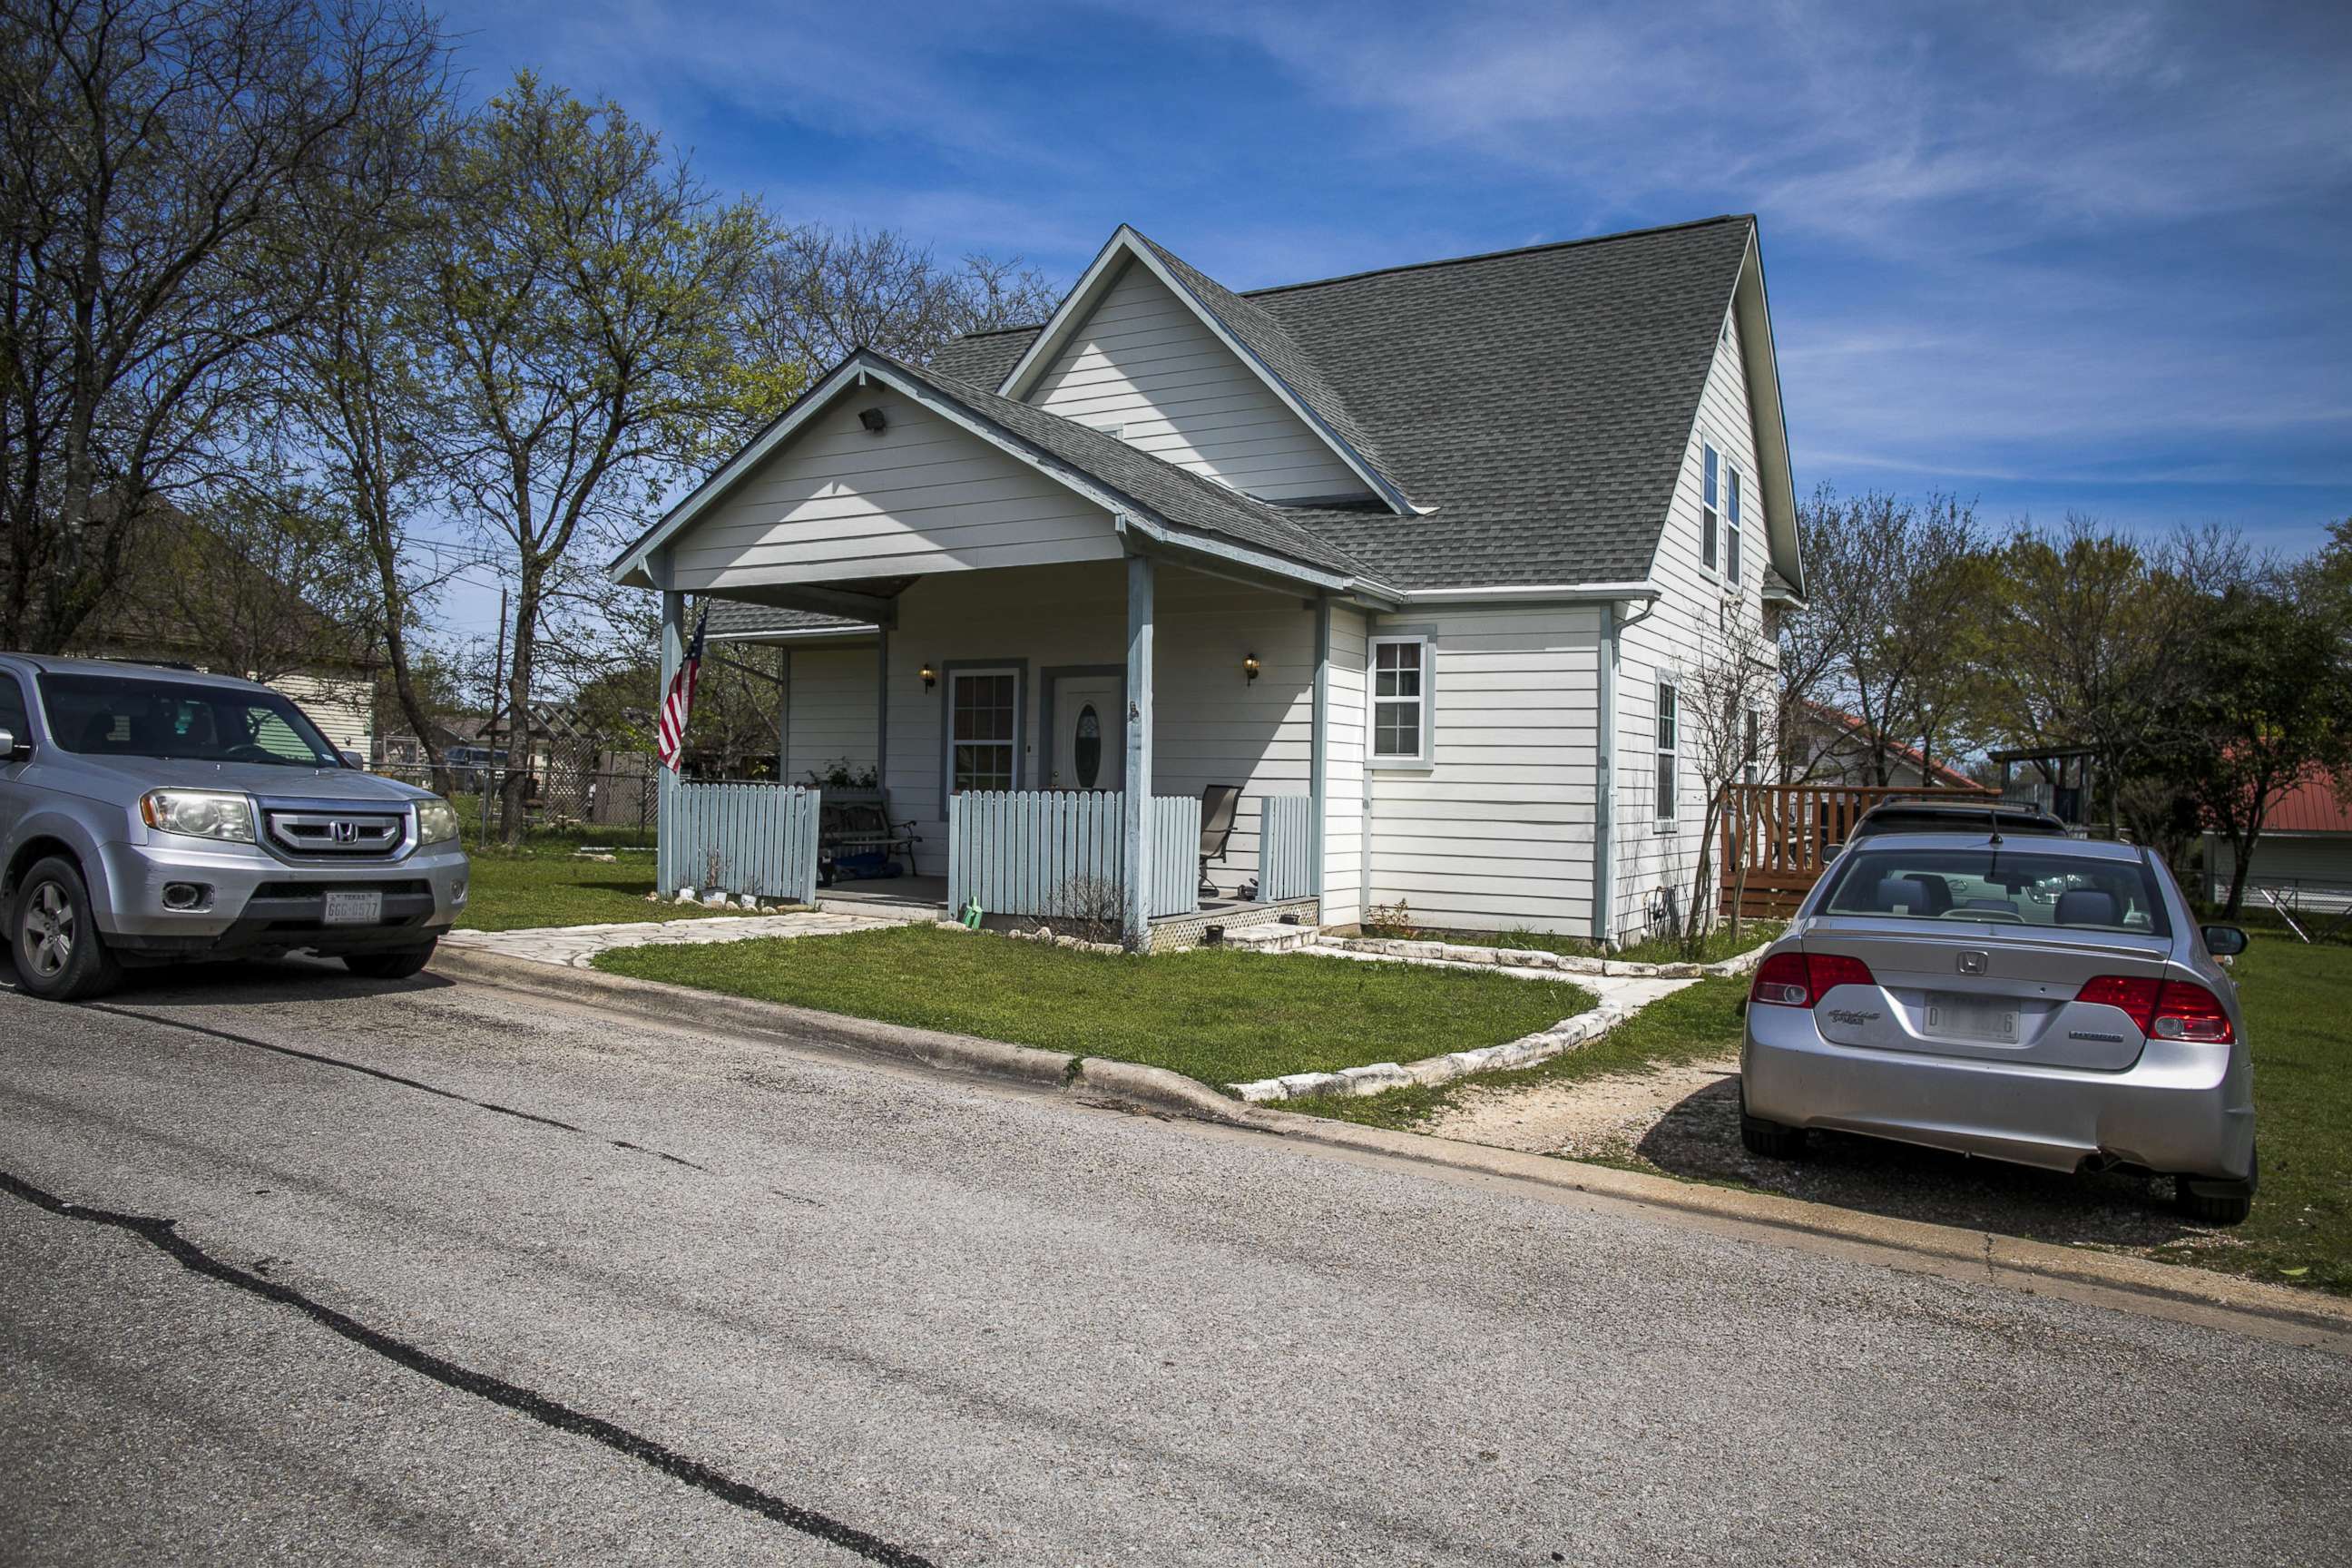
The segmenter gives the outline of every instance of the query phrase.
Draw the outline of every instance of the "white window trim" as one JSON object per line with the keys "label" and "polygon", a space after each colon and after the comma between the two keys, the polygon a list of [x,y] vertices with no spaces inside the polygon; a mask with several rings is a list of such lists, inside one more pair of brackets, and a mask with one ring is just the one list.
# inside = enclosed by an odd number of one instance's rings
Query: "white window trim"
{"label": "white window trim", "polygon": [[[1654,816],[1658,833],[1668,833],[1680,831],[1679,796],[1682,780],[1679,758],[1680,716],[1678,687],[1674,679],[1661,675],[1654,684],[1652,714],[1653,780],[1656,777],[1656,758],[1673,758],[1674,789],[1658,792],[1654,805]],[[1664,696],[1671,692],[1675,698],[1674,739],[1671,743],[1662,743]]]}
{"label": "white window trim", "polygon": [[[1701,570],[1713,578],[1722,576],[1721,521],[1722,476],[1727,466],[1720,450],[1703,436],[1701,455],[1698,559]],[[1706,471],[1710,458],[1714,460],[1717,478],[1717,489],[1715,502],[1709,503],[1706,487]],[[1717,544],[1715,560],[1709,561],[1707,545],[1709,522],[1712,516]]]}
{"label": "white window trim", "polygon": [[1025,668],[1010,664],[951,668],[945,671],[948,687],[946,697],[946,752],[942,758],[945,788],[950,797],[961,793],[954,784],[955,763],[953,725],[956,683],[968,679],[1011,677],[1013,680],[1013,732],[1009,743],[1012,754],[1009,789],[1016,791],[1024,787]]}
{"label": "white window trim", "polygon": [[[1368,638],[1366,657],[1365,740],[1367,763],[1372,769],[1426,772],[1433,768],[1433,716],[1435,691],[1433,631],[1424,627],[1377,633]],[[1383,700],[1378,694],[1378,649],[1383,645],[1416,644],[1420,650],[1420,738],[1418,753],[1410,756],[1378,753],[1378,706]]]}

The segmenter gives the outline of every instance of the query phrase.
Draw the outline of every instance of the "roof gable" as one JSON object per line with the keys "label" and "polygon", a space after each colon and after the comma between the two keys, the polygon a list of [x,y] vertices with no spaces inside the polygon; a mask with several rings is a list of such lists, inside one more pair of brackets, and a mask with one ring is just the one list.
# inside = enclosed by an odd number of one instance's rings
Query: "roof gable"
{"label": "roof gable", "polygon": [[[1394,481],[1427,515],[1406,518],[1369,510],[1295,510],[1294,516],[1387,582],[1403,589],[1612,584],[1644,579],[1657,550],[1727,310],[1738,313],[1757,436],[1759,497],[1775,570],[1801,595],[1785,435],[1753,218],[1730,217],[1364,273],[1232,296],[1278,328],[1330,385],[1345,389],[1348,416]],[[1045,328],[978,334],[948,346],[933,364],[966,381],[1000,384],[1044,342]]]}
{"label": "roof gable", "polygon": [[998,395],[1034,402],[1042,384],[1134,266],[1142,268],[1369,491],[1395,511],[1409,513],[1416,509],[1376,461],[1369,436],[1349,411],[1336,386],[1275,318],[1212,280],[1129,226],[1122,224],[1043,327],[1022,348],[993,387]]}

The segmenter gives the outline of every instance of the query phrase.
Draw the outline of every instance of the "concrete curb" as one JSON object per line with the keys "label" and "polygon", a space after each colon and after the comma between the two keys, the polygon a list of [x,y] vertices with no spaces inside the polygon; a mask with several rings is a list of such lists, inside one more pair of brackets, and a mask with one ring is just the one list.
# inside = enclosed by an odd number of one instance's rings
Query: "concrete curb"
{"label": "concrete curb", "polygon": [[840,1015],[468,949],[444,948],[436,953],[430,970],[445,976],[636,1014],[667,1024],[710,1024],[808,1046],[857,1050],[947,1070],[971,1072],[1122,1102],[1150,1111],[1247,1126],[1245,1109],[1204,1084],[1166,1069],[867,1020]]}
{"label": "concrete curb", "polygon": [[1204,1084],[1166,1069],[878,1023],[828,1013],[483,952],[444,948],[430,968],[444,976],[641,1015],[667,1025],[698,1021],[817,1048],[860,1051],[936,1068],[979,1074],[1348,1152],[1536,1184],[1718,1220],[1894,1251],[2024,1289],[2042,1279],[2261,1318],[2336,1336],[2352,1351],[2352,1302],[2188,1267],[1838,1208],[1789,1198],[1329,1120],[1231,1100]]}

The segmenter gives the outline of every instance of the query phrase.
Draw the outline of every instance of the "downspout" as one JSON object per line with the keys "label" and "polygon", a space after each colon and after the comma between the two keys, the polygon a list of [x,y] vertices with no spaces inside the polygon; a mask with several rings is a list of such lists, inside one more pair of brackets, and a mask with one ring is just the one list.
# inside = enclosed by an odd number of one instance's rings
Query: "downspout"
{"label": "downspout", "polygon": [[1641,613],[1620,620],[1620,605],[1637,601],[1612,601],[1603,607],[1604,626],[1599,649],[1596,778],[1593,886],[1593,939],[1605,952],[1614,947],[1615,865],[1614,861],[1616,756],[1618,741],[1617,689],[1620,658],[1620,636],[1624,627],[1638,624],[1655,610],[1655,596],[1641,600]]}

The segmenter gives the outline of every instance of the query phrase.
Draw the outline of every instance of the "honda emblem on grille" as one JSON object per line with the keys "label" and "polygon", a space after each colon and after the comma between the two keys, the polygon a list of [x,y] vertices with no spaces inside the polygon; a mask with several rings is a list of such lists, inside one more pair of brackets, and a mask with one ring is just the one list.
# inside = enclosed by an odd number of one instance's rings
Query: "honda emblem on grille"
{"label": "honda emblem on grille", "polygon": [[357,843],[358,826],[356,823],[345,820],[334,820],[330,823],[330,832],[333,842],[340,845],[349,845]]}
{"label": "honda emblem on grille", "polygon": [[1968,951],[1958,953],[1958,970],[1962,974],[1981,975],[1988,971],[1988,954],[1983,952]]}

